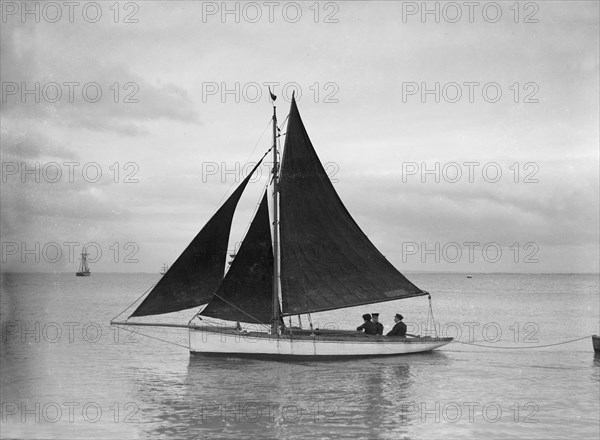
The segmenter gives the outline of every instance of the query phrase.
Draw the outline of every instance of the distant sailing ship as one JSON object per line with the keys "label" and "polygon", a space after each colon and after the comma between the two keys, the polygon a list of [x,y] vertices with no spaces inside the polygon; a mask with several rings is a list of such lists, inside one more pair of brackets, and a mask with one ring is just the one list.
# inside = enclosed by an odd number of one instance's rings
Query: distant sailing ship
{"label": "distant sailing ship", "polygon": [[76,276],[90,276],[91,273],[88,266],[87,259],[88,253],[86,252],[86,248],[84,247],[81,254],[80,265],[79,270],[80,271],[76,272]]}
{"label": "distant sailing ship", "polygon": [[164,276],[167,272],[169,268],[168,264],[164,263],[163,262],[163,267],[162,267],[160,272],[161,276]]}
{"label": "distant sailing ship", "polygon": [[[352,330],[328,330],[312,328],[311,313],[428,295],[431,315],[431,297],[401,274],[376,248],[353,219],[337,194],[310,141],[293,96],[286,130],[281,170],[279,166],[277,142],[280,135],[274,102],[273,94],[273,145],[197,235],[126,321],[111,321],[111,324],[183,327],[189,330],[189,349],[191,353],[245,355],[273,358],[290,357],[341,358],[351,356],[393,355],[429,351],[449,343],[453,338],[372,336]],[[242,243],[225,274],[231,224],[239,200],[253,174],[270,150],[274,156],[270,188],[265,189],[261,201]],[[200,307],[187,325],[130,321],[130,318],[168,313]],[[301,314],[310,322],[310,328],[302,328]],[[297,315],[300,326],[292,326],[291,317]],[[268,193],[272,198],[270,218]],[[225,325],[226,320],[236,324]]]}

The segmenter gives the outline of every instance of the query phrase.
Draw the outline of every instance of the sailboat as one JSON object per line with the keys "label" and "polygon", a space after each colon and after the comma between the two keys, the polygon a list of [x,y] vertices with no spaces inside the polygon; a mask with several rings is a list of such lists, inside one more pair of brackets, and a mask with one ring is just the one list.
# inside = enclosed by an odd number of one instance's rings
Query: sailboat
{"label": "sailboat", "polygon": [[[356,223],[337,194],[311,143],[292,94],[282,159],[280,165],[278,146],[281,130],[278,126],[275,102],[276,97],[272,94],[273,112],[272,123],[273,145],[206,224],[125,322],[113,320],[110,324],[185,327],[189,332],[189,351],[193,354],[213,354],[275,358],[343,358],[353,356],[381,356],[430,351],[450,343],[453,338],[432,336],[402,337],[372,336],[353,330],[318,329],[312,326],[312,313],[428,295],[432,320],[431,296],[411,282],[381,254]],[[239,200],[253,174],[270,151],[273,158],[270,187],[266,187],[243,241],[229,267],[225,270],[231,224]],[[130,321],[135,318],[193,309],[199,308],[187,325]],[[292,325],[292,317],[297,316],[300,323],[302,314],[311,323],[308,329]]]}
{"label": "sailboat", "polygon": [[161,276],[164,276],[168,270],[169,268],[168,264],[164,263],[162,267],[160,272]]}
{"label": "sailboat", "polygon": [[76,272],[76,276],[90,276],[90,271],[88,266],[87,259],[88,253],[86,252],[86,248],[84,247],[81,254],[80,264],[79,271]]}

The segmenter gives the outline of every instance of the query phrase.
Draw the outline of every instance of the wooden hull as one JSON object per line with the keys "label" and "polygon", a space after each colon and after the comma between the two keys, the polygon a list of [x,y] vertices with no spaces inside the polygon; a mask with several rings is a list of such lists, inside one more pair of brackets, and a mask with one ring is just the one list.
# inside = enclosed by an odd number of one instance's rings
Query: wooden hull
{"label": "wooden hull", "polygon": [[82,276],[80,277],[86,276],[90,276],[90,272],[78,272],[77,271],[76,276]]}
{"label": "wooden hull", "polygon": [[596,335],[593,335],[592,337],[593,347],[595,352],[600,352],[600,337]]}
{"label": "wooden hull", "polygon": [[267,333],[253,332],[242,332],[225,329],[201,327],[190,327],[189,334],[189,344],[190,352],[194,354],[227,355],[276,358],[334,358],[357,357],[388,356],[430,351],[450,343],[454,338],[406,338],[379,336],[369,336],[356,332],[331,332],[312,335],[307,332],[302,334],[282,335],[275,337]]}

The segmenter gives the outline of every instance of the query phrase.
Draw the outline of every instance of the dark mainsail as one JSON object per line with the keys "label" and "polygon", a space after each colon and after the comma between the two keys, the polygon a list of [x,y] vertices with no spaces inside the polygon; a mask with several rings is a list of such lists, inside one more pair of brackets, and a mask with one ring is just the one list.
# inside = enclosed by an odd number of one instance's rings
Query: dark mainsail
{"label": "dark mainsail", "polygon": [[161,314],[178,311],[206,304],[212,297],[219,284],[223,278],[228,244],[232,220],[237,204],[249,180],[262,161],[262,158],[234,192],[201,230],[136,310],[131,317]]}
{"label": "dark mainsail", "polygon": [[422,295],[426,294],[403,276],[375,247],[352,218],[336,192],[314,150],[300,116],[294,99],[292,99],[281,170],[280,187],[281,276],[282,308],[284,315],[321,311]]}
{"label": "dark mainsail", "polygon": [[266,191],[257,212],[231,266],[213,298],[200,314],[204,316],[226,320],[268,324],[272,319],[273,251],[271,239],[269,215]]}

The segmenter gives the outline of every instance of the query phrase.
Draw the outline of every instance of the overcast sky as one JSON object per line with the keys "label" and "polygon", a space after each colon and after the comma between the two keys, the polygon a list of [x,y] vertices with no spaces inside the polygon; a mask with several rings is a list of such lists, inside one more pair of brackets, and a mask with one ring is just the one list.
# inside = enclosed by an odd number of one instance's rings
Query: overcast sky
{"label": "overcast sky", "polygon": [[[79,3],[70,11],[61,1],[23,15],[22,2],[2,2],[1,47],[2,104],[1,108],[2,190],[1,230],[4,271],[75,271],[78,261],[70,261],[69,249],[80,252],[82,243],[94,242],[91,253],[102,250],[102,257],[90,267],[97,272],[158,272],[164,262],[173,262],[239,180],[234,170],[259,159],[270,146],[270,106],[265,83],[274,83],[280,121],[288,114],[291,91],[296,88],[299,109],[315,148],[351,214],[384,255],[402,271],[525,272],[599,272],[599,182],[598,178],[599,22],[598,2],[515,2],[481,3],[472,10],[464,3],[426,2],[432,13],[422,16],[421,2],[277,3],[226,4],[231,13],[223,15],[222,2],[130,2],[114,7],[112,2]],[[264,181],[259,181],[241,203],[231,243],[244,231]]]}

